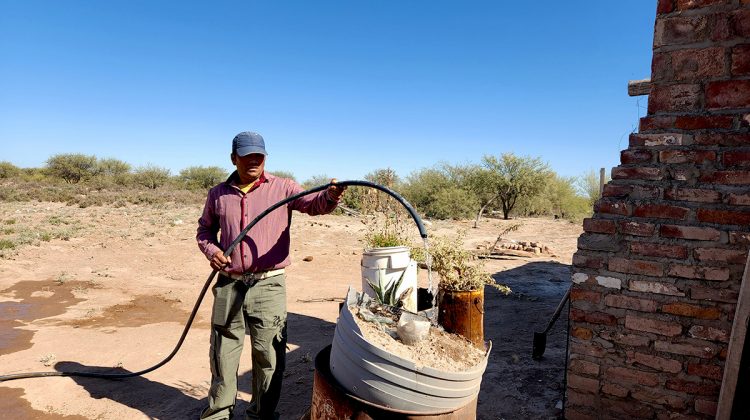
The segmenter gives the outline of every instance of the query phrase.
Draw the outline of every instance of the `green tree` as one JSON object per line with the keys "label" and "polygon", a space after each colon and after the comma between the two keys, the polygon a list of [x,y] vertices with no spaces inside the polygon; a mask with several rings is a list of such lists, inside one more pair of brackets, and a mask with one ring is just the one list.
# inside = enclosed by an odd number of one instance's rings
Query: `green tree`
{"label": "green tree", "polygon": [[[600,175],[593,169],[580,176],[576,181],[576,186],[582,195],[587,198],[589,207],[593,208],[594,204],[601,197],[600,186]],[[604,183],[608,183],[610,179],[608,175],[605,175]]]}
{"label": "green tree", "polygon": [[193,166],[181,170],[178,177],[188,188],[201,189],[208,189],[227,179],[228,175],[227,171],[225,169],[215,166],[206,167],[200,166]]}
{"label": "green tree", "polygon": [[149,164],[148,165],[137,168],[134,174],[135,182],[150,189],[155,189],[163,185],[169,181],[170,177],[170,170]]}
{"label": "green tree", "polygon": [[21,170],[10,162],[6,161],[0,161],[0,179],[12,178],[20,174]]}
{"label": "green tree", "polygon": [[519,157],[511,153],[505,153],[498,158],[490,155],[484,156],[483,161],[484,166],[493,172],[492,177],[501,205],[504,219],[507,220],[519,198],[536,196],[544,189],[545,181],[550,175],[550,168],[538,158],[524,157]]}
{"label": "green tree", "polygon": [[292,172],[281,170],[277,170],[279,171],[268,171],[266,172],[270,174],[278,177],[290,179],[295,181],[296,183],[296,178],[293,174]]}
{"label": "green tree", "polygon": [[96,173],[100,175],[112,177],[116,177],[121,176],[127,174],[131,171],[131,165],[123,161],[113,158],[107,158],[98,160],[96,167]]}
{"label": "green tree", "polygon": [[76,154],[58,154],[49,158],[46,163],[46,169],[51,176],[62,179],[68,183],[77,183],[84,179],[89,178],[95,175],[97,171],[97,161],[96,157],[92,155]]}
{"label": "green tree", "polygon": [[320,174],[311,177],[302,183],[301,185],[305,190],[322,185],[330,183],[331,177],[325,174]]}

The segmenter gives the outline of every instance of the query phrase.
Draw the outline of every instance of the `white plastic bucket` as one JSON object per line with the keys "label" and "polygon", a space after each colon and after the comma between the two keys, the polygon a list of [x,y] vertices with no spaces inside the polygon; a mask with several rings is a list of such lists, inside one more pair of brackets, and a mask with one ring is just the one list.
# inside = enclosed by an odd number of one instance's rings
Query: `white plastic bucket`
{"label": "white plastic bucket", "polygon": [[384,288],[397,281],[404,272],[403,279],[395,294],[398,298],[406,289],[411,288],[411,292],[404,301],[404,309],[413,312],[417,312],[417,263],[410,258],[410,249],[405,246],[397,246],[393,247],[387,247],[367,249],[363,254],[361,263],[362,281],[362,291],[370,296],[375,298],[375,293],[368,283],[379,284],[379,287]]}

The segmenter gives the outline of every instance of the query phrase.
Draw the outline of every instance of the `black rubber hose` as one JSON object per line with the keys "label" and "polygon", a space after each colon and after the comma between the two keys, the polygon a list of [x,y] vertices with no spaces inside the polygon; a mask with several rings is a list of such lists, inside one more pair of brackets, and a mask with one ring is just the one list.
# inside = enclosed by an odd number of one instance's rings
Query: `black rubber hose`
{"label": "black rubber hose", "polygon": [[[59,376],[68,377],[85,377],[109,379],[121,379],[143,375],[159,368],[167,363],[174,357],[181,347],[194,320],[207,291],[218,271],[214,269],[206,281],[202,289],[175,348],[165,359],[150,367],[137,372],[121,373],[101,373],[74,371],[64,372],[35,372],[4,375],[0,376],[0,382],[18,379]],[[381,185],[367,181],[353,180],[347,180],[323,185],[298,193],[276,203],[260,214],[245,227],[224,252],[225,257],[231,255],[234,249],[241,241],[252,227],[271,212],[284,205],[301,197],[324,190],[332,185],[343,186],[363,186],[377,189],[390,195],[406,208],[417,225],[422,238],[427,239],[427,233],[421,220],[411,205],[397,193]]]}

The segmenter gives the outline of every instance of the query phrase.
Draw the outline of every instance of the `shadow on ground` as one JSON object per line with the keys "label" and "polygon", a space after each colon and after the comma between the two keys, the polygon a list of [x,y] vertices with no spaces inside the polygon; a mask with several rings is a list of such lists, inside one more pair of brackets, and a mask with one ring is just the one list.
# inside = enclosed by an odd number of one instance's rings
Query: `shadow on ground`
{"label": "shadow on ground", "polygon": [[519,267],[493,274],[495,281],[507,285],[514,291],[506,297],[490,286],[485,289],[485,339],[493,341],[493,348],[480,390],[477,419],[551,419],[562,418],[560,410],[554,407],[563,399],[563,386],[566,352],[567,326],[567,305],[548,336],[543,360],[535,361],[531,358],[534,331],[543,331],[570,284],[570,266],[553,261],[529,262]]}

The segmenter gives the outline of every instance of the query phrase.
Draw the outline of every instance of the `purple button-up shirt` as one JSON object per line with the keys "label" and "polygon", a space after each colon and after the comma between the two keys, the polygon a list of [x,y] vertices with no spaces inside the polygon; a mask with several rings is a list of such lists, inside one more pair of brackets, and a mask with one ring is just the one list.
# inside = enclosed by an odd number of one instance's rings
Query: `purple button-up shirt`
{"label": "purple button-up shirt", "polygon": [[[248,193],[244,193],[235,185],[239,182],[235,171],[228,180],[212,188],[209,192],[203,213],[199,220],[196,238],[200,249],[210,261],[216,252],[225,250],[248,223],[272,205],[304,190],[293,180],[264,174]],[[337,203],[330,199],[326,189],[316,194],[306,195],[276,209],[253,226],[231,254],[231,264],[224,270],[231,273],[257,272],[281,268],[290,265],[289,253],[290,241],[290,223],[293,210],[313,215],[326,214],[334,210]]]}

